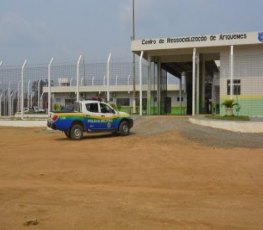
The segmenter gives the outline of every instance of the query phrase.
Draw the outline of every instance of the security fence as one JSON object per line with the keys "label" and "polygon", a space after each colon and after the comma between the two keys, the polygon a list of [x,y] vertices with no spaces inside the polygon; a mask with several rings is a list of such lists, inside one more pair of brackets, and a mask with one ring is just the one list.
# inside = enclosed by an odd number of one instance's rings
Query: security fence
{"label": "security fence", "polygon": [[[78,60],[74,63],[57,63],[56,60],[48,64],[35,65],[31,65],[29,61],[20,66],[6,66],[4,63],[0,62],[0,116],[12,116],[18,113],[26,113],[33,109],[38,112],[43,112],[47,113],[49,108],[48,103],[49,102],[48,93],[43,90],[48,86],[50,76],[50,87],[63,86],[71,86],[77,89],[77,87],[89,86],[100,87],[105,91],[105,87],[107,83],[107,73],[109,77],[109,86],[129,86],[132,90],[133,78],[133,74],[132,69],[133,63],[129,62],[116,62],[113,60],[97,63],[86,62],[83,57]],[[146,63],[143,67],[143,84],[147,84],[147,66]],[[139,84],[138,69],[138,65],[136,62],[136,85]]]}

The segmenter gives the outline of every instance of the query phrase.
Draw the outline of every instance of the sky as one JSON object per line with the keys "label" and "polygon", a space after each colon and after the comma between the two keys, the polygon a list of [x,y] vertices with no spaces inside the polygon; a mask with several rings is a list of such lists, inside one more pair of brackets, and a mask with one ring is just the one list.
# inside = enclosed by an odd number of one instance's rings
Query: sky
{"label": "sky", "polygon": [[[25,59],[31,64],[47,64],[52,56],[56,62],[76,61],[79,55],[84,55],[85,60],[95,61],[105,61],[111,51],[113,59],[131,61],[131,55],[130,46],[132,30],[132,0],[0,0],[0,62],[2,59],[4,65],[22,65]],[[240,32],[263,32],[263,0],[135,0],[135,13],[136,39],[203,35]]]}

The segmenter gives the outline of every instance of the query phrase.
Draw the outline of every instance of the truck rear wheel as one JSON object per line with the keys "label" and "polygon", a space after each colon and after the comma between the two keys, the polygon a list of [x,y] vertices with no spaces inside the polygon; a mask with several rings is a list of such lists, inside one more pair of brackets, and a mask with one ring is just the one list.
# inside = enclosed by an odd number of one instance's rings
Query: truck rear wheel
{"label": "truck rear wheel", "polygon": [[64,132],[66,136],[66,137],[70,138],[70,130],[66,130],[68,131],[64,131]]}
{"label": "truck rear wheel", "polygon": [[74,140],[78,140],[82,139],[83,135],[83,127],[81,125],[77,124],[76,124],[74,125],[73,125],[70,131],[70,138]]}
{"label": "truck rear wheel", "polygon": [[119,132],[121,136],[125,136],[129,134],[130,130],[129,124],[128,121],[122,121],[119,127]]}

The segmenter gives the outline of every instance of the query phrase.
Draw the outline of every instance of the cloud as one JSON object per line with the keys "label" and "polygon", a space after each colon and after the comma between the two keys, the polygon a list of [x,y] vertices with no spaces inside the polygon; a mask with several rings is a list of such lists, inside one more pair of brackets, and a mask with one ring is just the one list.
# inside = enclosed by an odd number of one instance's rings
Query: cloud
{"label": "cloud", "polygon": [[45,23],[40,21],[30,21],[28,20],[24,17],[18,14],[11,12],[7,12],[0,17],[0,42],[3,44],[13,45],[16,46],[25,45],[40,44],[44,42],[46,37],[49,35],[49,31]]}

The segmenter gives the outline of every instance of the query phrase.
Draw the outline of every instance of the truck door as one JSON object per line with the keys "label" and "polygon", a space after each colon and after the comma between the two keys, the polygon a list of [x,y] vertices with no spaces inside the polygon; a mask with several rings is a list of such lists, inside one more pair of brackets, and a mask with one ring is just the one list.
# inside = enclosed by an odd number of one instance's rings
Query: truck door
{"label": "truck door", "polygon": [[85,104],[87,112],[86,117],[86,129],[95,130],[101,129],[101,116],[99,112],[99,106],[98,102],[90,102]]}
{"label": "truck door", "polygon": [[108,130],[113,129],[117,128],[115,127],[114,126],[113,119],[115,115],[115,111],[108,105],[102,102],[100,104],[101,125],[102,129]]}

